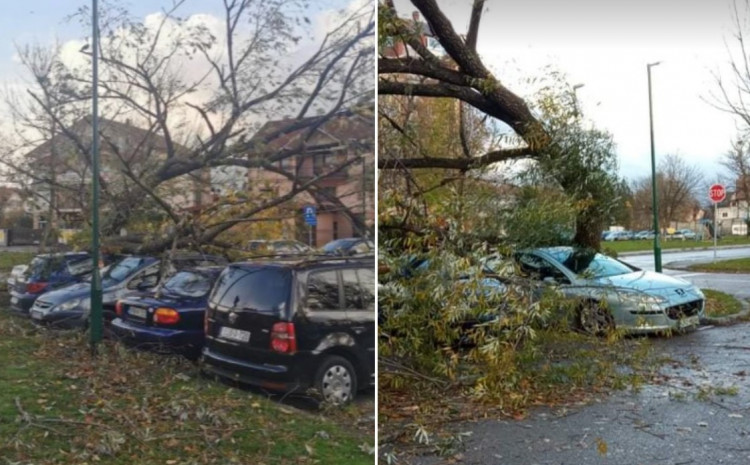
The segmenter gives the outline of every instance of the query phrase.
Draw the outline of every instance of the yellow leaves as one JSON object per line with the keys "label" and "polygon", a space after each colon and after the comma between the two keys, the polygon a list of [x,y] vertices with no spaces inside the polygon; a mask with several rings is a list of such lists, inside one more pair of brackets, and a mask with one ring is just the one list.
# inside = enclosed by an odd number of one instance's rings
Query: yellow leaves
{"label": "yellow leaves", "polygon": [[608,451],[608,446],[606,442],[601,438],[596,438],[597,452],[602,456],[606,456]]}

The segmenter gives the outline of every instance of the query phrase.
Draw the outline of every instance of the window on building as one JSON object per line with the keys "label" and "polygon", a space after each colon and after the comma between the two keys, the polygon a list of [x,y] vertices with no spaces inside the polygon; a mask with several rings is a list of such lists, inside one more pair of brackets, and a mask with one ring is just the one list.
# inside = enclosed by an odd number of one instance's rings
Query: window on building
{"label": "window on building", "polygon": [[337,221],[333,221],[333,226],[332,224],[333,232],[333,240],[335,240],[339,238],[338,235],[338,223]]}
{"label": "window on building", "polygon": [[722,218],[726,218],[728,217],[728,213],[727,212],[723,212],[722,214]]}

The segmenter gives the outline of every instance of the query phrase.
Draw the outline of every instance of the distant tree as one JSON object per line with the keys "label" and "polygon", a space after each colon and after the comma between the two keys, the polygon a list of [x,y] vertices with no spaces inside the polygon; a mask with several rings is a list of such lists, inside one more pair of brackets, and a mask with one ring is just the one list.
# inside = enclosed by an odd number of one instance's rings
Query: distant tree
{"label": "distant tree", "polygon": [[[735,184],[735,192],[740,200],[744,200],[745,212],[745,222],[750,226],[750,149],[746,140],[742,138],[737,138],[732,142],[730,151],[723,155],[720,163],[726,170],[729,176]],[[748,235],[750,235],[750,228],[748,226]]]}
{"label": "distant tree", "polygon": [[[656,184],[660,226],[666,228],[672,221],[680,221],[690,216],[697,208],[698,202],[696,198],[697,190],[703,185],[703,176],[698,167],[687,164],[679,155],[669,154],[662,158],[657,168],[657,175]],[[650,224],[653,213],[652,204],[652,188],[651,177],[643,177],[633,182],[634,213],[636,220],[639,224]]]}

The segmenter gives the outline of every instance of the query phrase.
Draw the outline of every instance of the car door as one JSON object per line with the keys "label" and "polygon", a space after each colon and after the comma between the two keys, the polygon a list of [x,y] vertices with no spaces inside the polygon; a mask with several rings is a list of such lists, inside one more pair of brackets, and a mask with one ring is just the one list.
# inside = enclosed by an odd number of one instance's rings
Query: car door
{"label": "car door", "polygon": [[540,256],[530,252],[516,254],[516,259],[521,277],[525,280],[527,286],[532,295],[535,299],[539,299],[547,292],[551,290],[557,292],[561,286],[569,285],[570,281],[564,273],[548,260]]}
{"label": "car door", "polygon": [[373,269],[361,267],[343,269],[341,273],[343,286],[345,310],[351,321],[350,333],[354,339],[356,352],[363,360],[364,366],[368,374],[373,374],[375,367],[375,341],[376,337],[375,324],[375,273]]}
{"label": "car door", "polygon": [[299,327],[297,334],[300,351],[322,352],[332,347],[345,345],[350,346],[352,342],[351,329],[352,324],[351,315],[345,310],[344,297],[341,281],[341,273],[338,267],[315,269],[307,272],[302,282],[302,293],[300,304],[300,313],[295,320],[295,326]]}

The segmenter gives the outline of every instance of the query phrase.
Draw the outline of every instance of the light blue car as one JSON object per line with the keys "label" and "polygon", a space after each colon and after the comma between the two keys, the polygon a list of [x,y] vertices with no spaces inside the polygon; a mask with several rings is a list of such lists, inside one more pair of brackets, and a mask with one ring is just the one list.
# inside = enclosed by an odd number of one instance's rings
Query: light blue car
{"label": "light blue car", "polygon": [[659,273],[644,271],[620,261],[590,250],[567,247],[555,247],[530,250],[517,253],[514,258],[519,273],[540,293],[550,289],[577,302],[576,325],[584,332],[601,335],[615,328],[631,333],[663,332],[688,329],[697,327],[704,312],[704,295],[698,288],[686,281]]}

